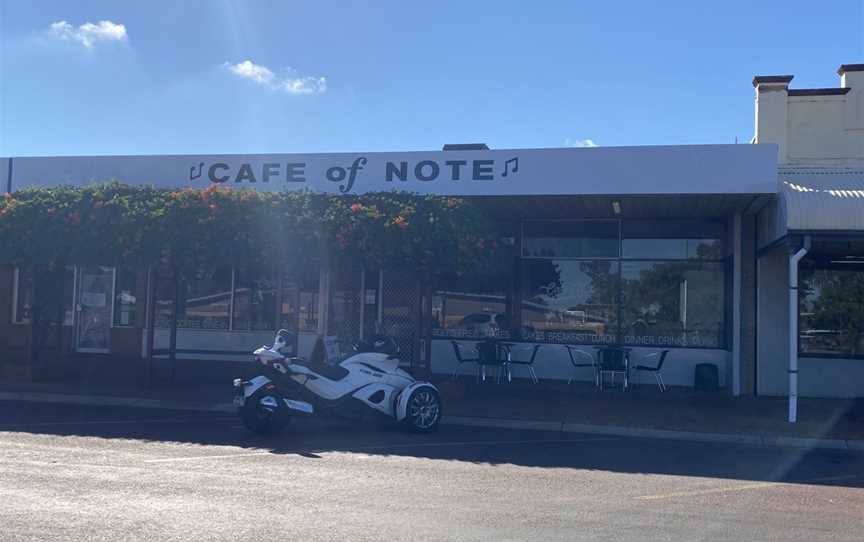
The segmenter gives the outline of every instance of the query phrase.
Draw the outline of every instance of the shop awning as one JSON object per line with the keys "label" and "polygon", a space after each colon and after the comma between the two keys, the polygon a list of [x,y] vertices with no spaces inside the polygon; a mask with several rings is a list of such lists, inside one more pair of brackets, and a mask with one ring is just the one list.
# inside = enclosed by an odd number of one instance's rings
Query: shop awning
{"label": "shop awning", "polygon": [[864,236],[864,169],[844,168],[780,168],[778,172],[781,222],[788,233],[803,232],[849,232],[860,231]]}

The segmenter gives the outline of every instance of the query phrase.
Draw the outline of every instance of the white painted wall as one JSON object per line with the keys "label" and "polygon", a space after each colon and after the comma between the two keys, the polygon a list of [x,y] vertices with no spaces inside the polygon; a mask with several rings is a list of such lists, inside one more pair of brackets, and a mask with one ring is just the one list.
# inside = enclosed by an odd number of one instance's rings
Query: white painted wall
{"label": "white painted wall", "polygon": [[864,93],[854,89],[847,94],[839,96],[793,96],[788,98],[787,149],[784,162],[788,164],[826,165],[854,165],[864,160],[864,130],[850,122],[850,110],[857,109]]}
{"label": "white painted wall", "polygon": [[840,95],[788,96],[788,83],[758,83],[756,89],[755,128],[754,143],[773,143],[778,145],[778,157],[780,165],[837,166],[854,166],[864,164],[864,72],[845,72],[839,82],[839,88],[849,88],[848,93]]}
{"label": "white painted wall", "polygon": [[788,395],[788,331],[789,321],[788,298],[788,255],[785,250],[778,248],[757,259],[757,394],[771,396]]}
{"label": "white painted wall", "polygon": [[[726,386],[728,369],[730,361],[728,351],[707,349],[677,349],[673,348],[668,355],[662,371],[662,375],[667,385],[692,387],[694,380],[694,368],[697,363],[709,363],[717,365],[721,388]],[[577,381],[591,382],[594,378],[593,369],[589,367],[574,369],[565,347],[559,345],[545,344],[540,347],[534,365],[535,371],[540,379],[557,380],[566,380],[572,377]],[[436,374],[452,374],[457,363],[450,340],[432,340],[432,372]],[[652,366],[656,365],[657,357],[645,359],[646,355],[657,352],[657,348],[634,348],[631,357],[631,365],[643,364]],[[513,349],[513,359],[528,359],[533,345],[526,343]],[[632,372],[634,382],[654,385],[654,378],[651,374]],[[476,375],[476,364],[464,363],[456,374],[469,375]],[[528,368],[514,366],[513,372],[515,378],[528,378]],[[593,355],[595,349],[590,346],[580,346],[581,350]],[[467,344],[472,341],[459,341]]]}

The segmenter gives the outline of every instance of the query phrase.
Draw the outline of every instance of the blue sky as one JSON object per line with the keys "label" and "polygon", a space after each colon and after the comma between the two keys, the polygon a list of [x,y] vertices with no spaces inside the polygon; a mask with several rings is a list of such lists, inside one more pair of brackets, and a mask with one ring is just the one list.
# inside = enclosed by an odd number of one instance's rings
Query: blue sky
{"label": "blue sky", "polygon": [[838,64],[864,62],[864,5],[863,1],[799,2],[534,2],[516,1],[436,2],[158,1],[137,2],[0,0],[0,155],[151,154],[434,150],[449,142],[484,142],[495,148],[612,145],[727,143],[748,141],[753,132],[753,90],[750,82],[754,74],[795,74],[794,88],[838,86]]}

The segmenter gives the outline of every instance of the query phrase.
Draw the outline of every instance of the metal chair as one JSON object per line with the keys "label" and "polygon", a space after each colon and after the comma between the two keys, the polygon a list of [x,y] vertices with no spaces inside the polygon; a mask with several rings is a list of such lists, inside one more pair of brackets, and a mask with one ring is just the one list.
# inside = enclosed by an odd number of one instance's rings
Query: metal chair
{"label": "metal chair", "polygon": [[485,382],[486,378],[486,366],[494,366],[496,369],[496,382],[500,384],[501,372],[502,368],[506,370],[508,361],[506,356],[502,356],[503,350],[497,341],[487,339],[477,343],[476,348],[478,355],[478,382]]}
{"label": "metal chair", "polygon": [[598,349],[598,362],[599,384],[600,389],[603,390],[604,374],[609,374],[612,378],[611,386],[615,387],[615,374],[623,374],[623,380],[622,389],[625,390],[629,387],[629,362],[627,350],[613,347],[603,347]]}
{"label": "metal chair", "polygon": [[455,340],[451,341],[457,363],[452,374],[451,379],[455,380],[460,368],[463,363],[479,363],[479,357],[477,353],[477,349],[475,345],[471,345],[470,348],[474,353],[474,357],[464,357],[461,349],[468,346]]}
{"label": "metal chair", "polygon": [[661,350],[663,351],[653,353],[646,356],[645,359],[660,356],[657,365],[653,367],[644,365],[636,365],[635,370],[653,373],[659,389],[662,393],[666,391],[666,386],[663,380],[661,372],[664,363],[669,352],[669,350]]}
{"label": "metal chair", "polygon": [[507,369],[508,381],[511,381],[510,365],[519,365],[527,367],[532,381],[535,384],[539,384],[539,380],[533,367],[534,362],[541,344],[536,344],[532,347],[529,345],[521,345],[523,350],[531,349],[531,354],[528,360],[514,359],[512,355],[513,350],[520,345],[509,343],[504,343],[501,345],[505,350],[507,361]]}
{"label": "metal chair", "polygon": [[[595,386],[599,386],[599,375],[595,358],[590,354],[572,345],[561,345],[566,348],[572,365],[577,371],[581,368],[590,367],[594,368]],[[588,362],[578,362],[576,359],[577,356],[588,359]],[[570,385],[574,378],[572,377],[568,379],[568,385]]]}

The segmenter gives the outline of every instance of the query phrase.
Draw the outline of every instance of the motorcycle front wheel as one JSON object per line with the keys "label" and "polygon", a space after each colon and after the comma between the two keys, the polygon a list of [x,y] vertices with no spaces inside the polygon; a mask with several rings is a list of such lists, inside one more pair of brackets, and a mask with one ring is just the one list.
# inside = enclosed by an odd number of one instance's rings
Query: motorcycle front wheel
{"label": "motorcycle front wheel", "polygon": [[255,433],[262,435],[272,435],[280,432],[286,426],[288,419],[281,397],[274,394],[267,393],[251,396],[239,410],[241,419],[245,427]]}
{"label": "motorcycle front wheel", "polygon": [[407,414],[404,422],[407,428],[415,432],[426,433],[432,432],[436,430],[440,421],[442,412],[440,396],[435,390],[427,387],[422,387],[413,391],[407,402]]}

